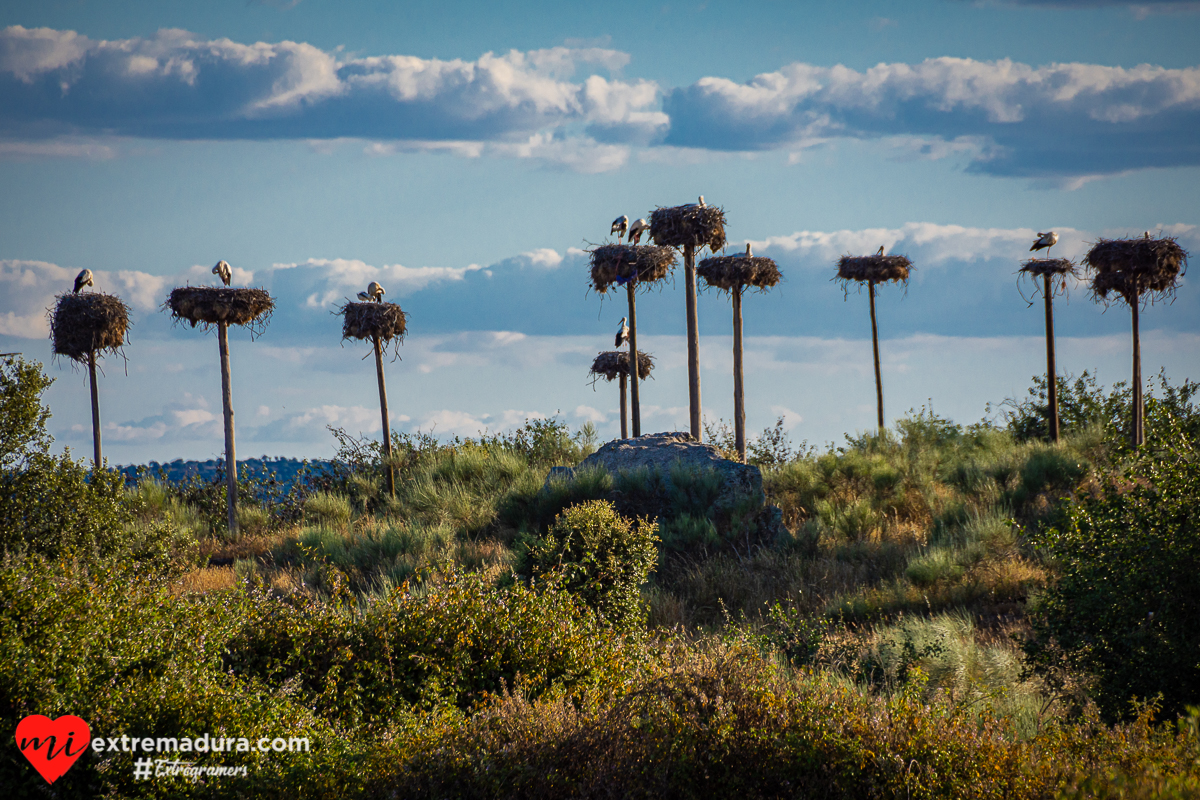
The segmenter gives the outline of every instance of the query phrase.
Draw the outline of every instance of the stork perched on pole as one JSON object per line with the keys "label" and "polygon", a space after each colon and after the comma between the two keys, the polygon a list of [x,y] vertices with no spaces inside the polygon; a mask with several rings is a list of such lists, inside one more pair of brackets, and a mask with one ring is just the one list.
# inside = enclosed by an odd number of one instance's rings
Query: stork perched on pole
{"label": "stork perched on pole", "polygon": [[620,321],[617,333],[616,332],[614,347],[619,349],[629,341],[630,328],[626,323],[628,318],[622,317]]}
{"label": "stork perched on pole", "polygon": [[643,234],[648,234],[650,226],[646,219],[640,218],[633,223],[629,228],[627,241],[635,245],[640,243],[640,239]]}
{"label": "stork perched on pole", "polygon": [[622,215],[614,220],[611,226],[610,235],[616,232],[619,242],[624,237],[629,225],[629,219],[627,215]]}
{"label": "stork perched on pole", "polygon": [[93,286],[93,274],[90,269],[83,269],[77,276],[75,279],[73,292],[78,294],[84,286]]}
{"label": "stork perched on pole", "polygon": [[232,271],[230,266],[225,260],[219,260],[212,270],[212,274],[218,275],[225,286],[229,286],[232,278]]}
{"label": "stork perched on pole", "polygon": [[383,295],[386,293],[382,285],[375,281],[372,281],[368,286],[367,293],[374,302],[382,302]]}
{"label": "stork perched on pole", "polygon": [[1039,232],[1038,237],[1030,248],[1030,252],[1051,248],[1057,243],[1059,238],[1057,232],[1050,231],[1045,233]]}

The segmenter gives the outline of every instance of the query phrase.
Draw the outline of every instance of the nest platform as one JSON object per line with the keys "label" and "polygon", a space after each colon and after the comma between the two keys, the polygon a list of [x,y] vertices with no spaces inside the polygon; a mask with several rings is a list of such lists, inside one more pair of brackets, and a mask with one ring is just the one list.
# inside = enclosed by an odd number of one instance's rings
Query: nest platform
{"label": "nest platform", "polygon": [[[599,353],[591,366],[590,373],[597,379],[602,377],[610,382],[620,376],[629,374],[628,363],[629,359],[627,351],[605,351]],[[654,365],[652,356],[638,350],[638,377],[643,380],[649,377]]]}
{"label": "nest platform", "polygon": [[343,316],[343,339],[372,340],[377,337],[384,343],[394,340],[402,340],[407,331],[406,315],[398,304],[385,302],[348,302],[339,309],[338,313]]}
{"label": "nest platform", "polygon": [[771,258],[741,255],[715,256],[704,259],[697,266],[697,274],[707,285],[725,291],[731,291],[740,286],[750,286],[760,289],[765,289],[775,286],[782,277],[775,262]]}
{"label": "nest platform", "polygon": [[1179,275],[1186,270],[1188,254],[1173,237],[1159,239],[1136,238],[1124,239],[1100,239],[1084,257],[1084,262],[1094,274],[1091,284],[1093,294],[1106,301],[1111,293],[1116,293],[1132,304],[1141,294],[1150,294],[1152,298],[1169,296],[1174,292]]}
{"label": "nest platform", "polygon": [[850,281],[883,283],[891,281],[906,283],[913,268],[911,261],[904,255],[870,255],[868,256],[844,256],[839,259],[837,279],[845,282]]}
{"label": "nest platform", "polygon": [[274,308],[274,301],[266,290],[250,288],[206,287],[177,287],[171,291],[166,306],[176,319],[187,321],[194,327],[198,324],[212,325],[222,323],[238,325],[264,324]]}
{"label": "nest platform", "polygon": [[1027,275],[1040,277],[1046,275],[1055,276],[1076,274],[1076,268],[1073,262],[1067,259],[1050,259],[1034,258],[1023,262],[1019,272]]}
{"label": "nest platform", "polygon": [[129,324],[128,307],[118,297],[103,293],[94,292],[80,294],[70,293],[59,295],[50,319],[53,354],[64,356],[78,362],[86,362],[91,352],[115,351],[124,345]]}
{"label": "nest platform", "polygon": [[590,269],[591,285],[600,294],[606,293],[614,284],[624,285],[633,280],[643,284],[658,282],[668,276],[676,263],[676,252],[668,246],[609,244],[595,247],[590,252],[591,265]]}
{"label": "nest platform", "polygon": [[650,216],[650,234],[652,241],[661,246],[680,247],[690,244],[699,247],[707,246],[713,253],[726,246],[724,210],[714,206],[689,204],[681,206],[656,208]]}

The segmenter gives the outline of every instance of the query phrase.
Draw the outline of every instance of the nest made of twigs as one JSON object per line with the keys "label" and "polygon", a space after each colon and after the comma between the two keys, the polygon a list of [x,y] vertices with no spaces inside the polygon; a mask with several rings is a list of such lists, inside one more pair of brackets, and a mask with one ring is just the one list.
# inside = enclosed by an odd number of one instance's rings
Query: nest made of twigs
{"label": "nest made of twigs", "polygon": [[[629,374],[629,354],[625,351],[605,351],[598,353],[591,367],[590,374],[594,376],[594,380],[602,377],[610,382],[620,376]],[[640,379],[644,380],[649,377],[654,366],[653,357],[639,350],[638,355],[638,374]]]}
{"label": "nest made of twigs", "polygon": [[764,290],[774,286],[780,281],[782,276],[775,262],[769,258],[741,254],[729,256],[715,256],[704,259],[697,266],[697,274],[707,285],[725,291],[731,291],[738,287],[749,286]]}
{"label": "nest made of twigs", "polygon": [[871,255],[867,256],[844,256],[839,259],[836,279],[846,282],[851,281],[880,283],[894,281],[906,284],[913,266],[909,259],[902,255]]}
{"label": "nest made of twigs", "polygon": [[50,323],[53,353],[80,362],[88,361],[89,352],[115,351],[124,345],[129,324],[129,308],[117,296],[96,292],[79,294],[71,293],[59,295],[55,306],[50,315]]}
{"label": "nest made of twigs", "polygon": [[652,241],[661,246],[680,247],[690,244],[699,247],[707,246],[713,253],[725,247],[725,217],[722,209],[714,206],[690,204],[681,206],[656,208],[650,216],[650,234]]}
{"label": "nest made of twigs", "polygon": [[1076,270],[1074,263],[1067,259],[1053,259],[1033,258],[1024,262],[1019,272],[1031,276],[1045,276],[1076,275]]}
{"label": "nest made of twigs", "polygon": [[254,288],[206,287],[178,287],[172,290],[165,305],[176,319],[189,322],[193,328],[199,323],[208,326],[221,323],[260,327],[264,326],[274,308],[274,301],[266,290]]}
{"label": "nest made of twigs", "polygon": [[406,315],[398,304],[386,302],[347,302],[336,312],[343,316],[343,339],[373,340],[376,336],[384,343],[394,340],[402,340],[407,331]]}
{"label": "nest made of twigs", "polygon": [[676,263],[675,251],[666,246],[614,244],[596,246],[590,252],[590,274],[592,287],[599,293],[606,293],[614,284],[623,286],[634,280],[642,284],[654,283],[667,277]]}
{"label": "nest made of twigs", "polygon": [[1101,239],[1092,247],[1084,258],[1084,263],[1094,274],[1091,284],[1092,294],[1105,301],[1111,293],[1116,293],[1131,304],[1140,296],[1147,293],[1154,299],[1171,295],[1176,287],[1178,278],[1186,269],[1188,254],[1171,236],[1159,239],[1140,238],[1120,239]]}

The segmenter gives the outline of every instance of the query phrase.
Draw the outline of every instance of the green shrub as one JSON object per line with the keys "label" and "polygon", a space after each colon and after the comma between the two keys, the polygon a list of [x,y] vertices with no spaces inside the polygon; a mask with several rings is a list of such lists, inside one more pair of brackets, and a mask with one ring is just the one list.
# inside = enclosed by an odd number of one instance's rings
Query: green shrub
{"label": "green shrub", "polygon": [[1094,698],[1109,719],[1131,715],[1133,698],[1150,699],[1161,695],[1163,712],[1172,715],[1200,701],[1200,577],[1200,465],[1193,442],[1179,438],[1160,453],[1143,457],[1124,476],[1107,478],[1098,492],[1080,495],[1068,504],[1060,523],[1037,536],[1036,542],[1050,554],[1056,578],[1037,602],[1033,616],[1035,636],[1027,645],[1027,651],[1044,675],[1061,685],[1063,675],[1076,667],[1096,676]]}
{"label": "green shrub", "polygon": [[962,576],[964,569],[960,563],[954,551],[947,548],[938,547],[927,550],[925,553],[914,556],[909,562],[905,570],[905,574],[911,582],[919,586],[928,586],[942,580],[956,579]]}
{"label": "green shrub", "polygon": [[352,515],[352,511],[349,499],[343,495],[329,492],[316,492],[308,497],[304,504],[304,513],[306,521],[311,521],[312,523],[334,527],[343,527],[349,524]]}
{"label": "green shrub", "polygon": [[558,586],[575,593],[608,623],[621,628],[629,627],[643,618],[640,600],[640,587],[645,583],[657,560],[657,524],[640,519],[633,523],[621,517],[609,501],[588,501],[566,509],[558,516],[545,537],[525,539],[521,561],[521,573],[533,579],[553,578]]}

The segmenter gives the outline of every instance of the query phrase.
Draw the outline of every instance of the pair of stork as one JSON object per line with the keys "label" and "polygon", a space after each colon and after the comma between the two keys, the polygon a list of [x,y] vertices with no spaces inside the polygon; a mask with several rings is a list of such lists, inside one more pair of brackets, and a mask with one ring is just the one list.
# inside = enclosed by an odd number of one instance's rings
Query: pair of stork
{"label": "pair of stork", "polygon": [[[641,235],[648,235],[650,226],[645,218],[641,218],[630,224],[628,215],[622,215],[613,221],[610,230],[610,235],[616,233],[619,241],[628,234],[626,241],[633,244],[640,244]],[[705,208],[706,204],[702,195],[700,195],[697,204],[687,204],[691,207]]]}

